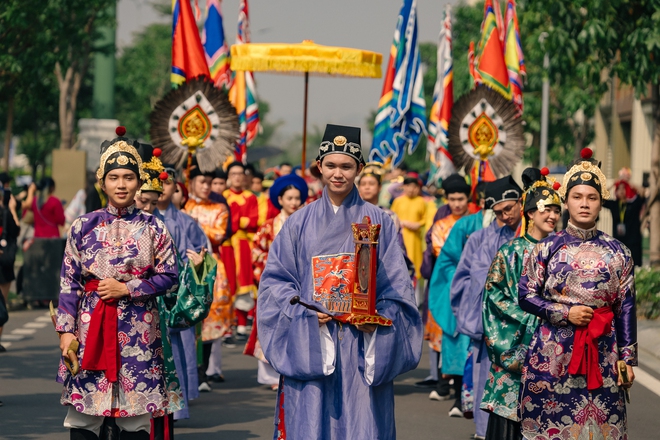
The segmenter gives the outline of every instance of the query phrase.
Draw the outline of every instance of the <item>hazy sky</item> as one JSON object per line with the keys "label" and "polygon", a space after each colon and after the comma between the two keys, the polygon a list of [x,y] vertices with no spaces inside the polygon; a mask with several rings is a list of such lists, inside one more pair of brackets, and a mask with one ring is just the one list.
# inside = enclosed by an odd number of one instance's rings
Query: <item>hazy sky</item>
{"label": "hazy sky", "polygon": [[[386,66],[397,17],[403,0],[249,0],[249,7],[252,42],[274,42],[299,43],[308,38],[318,44],[359,48],[383,53],[383,70]],[[310,77],[308,117],[308,132],[316,125],[323,129],[326,123],[331,123],[361,126],[363,130],[363,144],[370,146],[370,137],[366,133],[366,118],[377,106],[384,79]],[[269,121],[284,121],[279,131],[283,139],[302,132],[303,98],[303,77],[256,72],[258,98],[267,101],[270,105]],[[117,43],[120,47],[130,43],[133,33],[153,22],[166,20],[153,10],[150,0],[118,0],[118,15]],[[419,40],[437,42],[445,3],[457,3],[453,0],[417,0]],[[223,0],[222,4],[225,32],[229,45],[235,41],[239,0]],[[199,0],[200,7],[204,8],[205,0]]]}

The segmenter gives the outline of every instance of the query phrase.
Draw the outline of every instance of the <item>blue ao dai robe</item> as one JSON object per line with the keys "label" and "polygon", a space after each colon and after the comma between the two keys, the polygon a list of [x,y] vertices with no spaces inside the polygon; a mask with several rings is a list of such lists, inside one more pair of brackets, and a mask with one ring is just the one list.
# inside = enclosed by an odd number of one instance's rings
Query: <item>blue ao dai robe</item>
{"label": "blue ao dai robe", "polygon": [[[335,213],[325,189],[321,198],[291,215],[273,242],[259,288],[258,307],[258,335],[266,358],[275,370],[282,375],[276,413],[274,438],[281,438],[284,423],[287,439],[395,439],[393,379],[399,375],[416,367],[421,356],[422,330],[421,318],[416,306],[411,282],[398,241],[396,228],[387,213],[361,199],[355,187]],[[382,225],[378,249],[377,304],[378,313],[394,321],[392,327],[379,327],[371,338],[351,325],[340,326],[334,321],[328,322],[326,338],[331,343],[323,350],[317,314],[299,305],[290,305],[290,299],[297,294],[304,301],[314,303],[322,310],[334,309],[350,301],[350,281],[355,248],[350,223],[361,222],[364,216],[369,216],[373,223]],[[366,371],[365,350],[369,338],[373,369]],[[323,352],[334,351],[333,365],[324,364]]]}

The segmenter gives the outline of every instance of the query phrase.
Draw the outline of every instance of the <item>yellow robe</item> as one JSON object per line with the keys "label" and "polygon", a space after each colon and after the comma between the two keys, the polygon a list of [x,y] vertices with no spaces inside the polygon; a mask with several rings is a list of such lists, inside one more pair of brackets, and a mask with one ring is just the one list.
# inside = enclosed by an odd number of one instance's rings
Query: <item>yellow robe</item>
{"label": "yellow robe", "polygon": [[416,278],[421,279],[420,269],[422,262],[424,227],[426,220],[428,206],[426,201],[420,195],[414,198],[410,198],[404,195],[396,198],[392,204],[391,209],[399,218],[402,221],[409,221],[421,223],[422,227],[418,231],[414,231],[402,226],[402,233],[408,256],[415,268]]}

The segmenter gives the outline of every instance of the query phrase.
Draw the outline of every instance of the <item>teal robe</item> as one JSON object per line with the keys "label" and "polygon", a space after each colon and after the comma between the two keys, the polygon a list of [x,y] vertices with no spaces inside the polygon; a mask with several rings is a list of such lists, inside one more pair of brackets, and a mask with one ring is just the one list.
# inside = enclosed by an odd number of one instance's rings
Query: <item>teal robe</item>
{"label": "teal robe", "polygon": [[469,337],[456,333],[456,319],[452,312],[450,305],[450,289],[454,275],[465,245],[469,236],[483,227],[483,213],[481,211],[458,220],[453,227],[435,263],[429,285],[429,309],[433,317],[443,331],[442,342],[442,374],[463,375],[469,342]]}

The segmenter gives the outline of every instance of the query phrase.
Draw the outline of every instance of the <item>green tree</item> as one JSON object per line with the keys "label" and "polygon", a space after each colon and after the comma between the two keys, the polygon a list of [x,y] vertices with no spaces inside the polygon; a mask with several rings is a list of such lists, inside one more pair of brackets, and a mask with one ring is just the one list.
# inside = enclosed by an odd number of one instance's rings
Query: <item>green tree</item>
{"label": "green tree", "polygon": [[21,136],[20,142],[18,148],[18,152],[26,156],[31,168],[33,181],[37,181],[37,174],[39,167],[44,168],[46,163],[46,159],[51,153],[57,143],[57,130],[52,130],[39,132],[36,134],[28,132]]}
{"label": "green tree", "polygon": [[[52,141],[52,133],[58,133],[59,96],[58,85],[54,71],[57,58],[54,50],[56,39],[51,23],[54,19],[52,15],[54,7],[48,2],[27,2],[12,0],[4,2],[0,12],[0,119],[5,121],[5,140],[4,169],[8,168],[8,156],[9,142],[14,134],[20,136],[27,133],[35,139],[48,139],[48,152],[58,144]],[[86,89],[84,80],[81,94],[85,94]],[[83,105],[89,105],[88,98]]]}
{"label": "green tree", "polygon": [[[270,106],[268,102],[259,99],[258,106],[261,130],[256,137],[253,143],[249,148],[255,148],[266,146],[270,146],[279,127],[285,123],[280,120],[273,122],[269,121],[268,116],[270,110]],[[249,154],[249,149],[248,150],[248,156]]]}
{"label": "green tree", "polygon": [[59,104],[60,149],[72,149],[75,127],[78,96],[95,51],[113,51],[114,47],[97,47],[94,43],[100,39],[100,27],[115,26],[114,14],[115,0],[48,0],[43,7],[43,22],[40,28],[51,38],[53,46],[51,50],[55,59],[55,66],[54,70],[60,91]]}
{"label": "green tree", "polygon": [[660,94],[660,41],[660,0],[615,0],[604,2],[596,0],[579,0],[568,2],[557,0],[529,0],[526,4],[527,10],[537,13],[542,26],[548,33],[546,48],[553,56],[553,71],[565,77],[571,76],[577,78],[586,86],[592,87],[597,91],[606,90],[613,82],[609,78],[618,78],[622,83],[634,86],[638,95],[649,94],[654,98],[653,103],[654,134],[651,163],[651,194],[648,202],[651,232],[650,248],[652,266],[660,266],[660,105],[658,101]]}
{"label": "green tree", "polygon": [[117,61],[117,72],[115,78],[115,102],[116,116],[120,123],[126,127],[129,134],[138,138],[149,139],[149,116],[154,106],[171,88],[170,76],[171,64],[171,24],[150,24],[143,32],[136,36],[131,46],[125,48]]}

